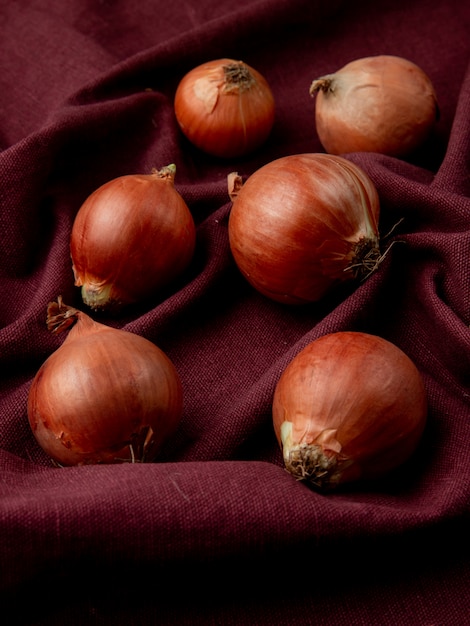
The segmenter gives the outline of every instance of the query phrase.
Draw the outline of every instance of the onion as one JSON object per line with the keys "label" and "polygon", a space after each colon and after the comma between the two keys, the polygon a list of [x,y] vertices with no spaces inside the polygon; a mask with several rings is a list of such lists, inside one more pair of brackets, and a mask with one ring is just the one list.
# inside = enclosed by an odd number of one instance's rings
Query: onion
{"label": "onion", "polygon": [[72,229],[70,246],[75,285],[81,287],[83,301],[93,309],[109,309],[140,301],[167,285],[188,267],[195,249],[196,231],[194,221],[187,205],[174,186],[175,166],[171,165],[149,175],[129,175],[116,178],[103,185],[88,197],[78,211]]}
{"label": "onion", "polygon": [[320,488],[332,488],[346,482],[377,479],[404,463],[416,449],[424,429],[427,415],[427,403],[424,385],[420,373],[407,355],[395,345],[381,337],[359,332],[337,332],[322,337],[310,343],[286,367],[277,384],[273,400],[273,422],[276,436],[282,449],[286,469],[296,478],[307,481]]}
{"label": "onion", "polygon": [[205,63],[193,69],[184,76],[177,87],[174,104],[176,119],[184,135],[198,148],[212,155],[225,158],[242,156],[256,149],[265,142],[271,131],[274,122],[275,108],[274,98],[266,79],[256,70],[243,62],[224,58]]}
{"label": "onion", "polygon": [[47,326],[56,333],[74,324],[62,345],[41,366],[31,385],[27,404],[29,422],[36,439],[45,452],[59,465],[80,465],[98,463],[141,462],[153,460],[162,445],[178,426],[182,412],[182,386],[175,368],[169,358],[153,343],[141,336],[98,323],[82,312],[65,305],[60,297],[57,303],[49,303]]}
{"label": "onion", "polygon": [[310,94],[318,93],[316,100],[315,117],[317,134],[327,153],[338,154],[359,151],[377,152],[393,156],[405,156],[420,146],[429,135],[439,116],[436,93],[429,77],[415,64],[398,56],[380,55],[353,60],[335,73],[323,76],[313,81],[310,88]]}
{"label": "onion", "polygon": [[273,300],[289,304],[300,304],[319,300],[337,284],[357,278],[362,280],[377,268],[382,258],[379,248],[379,198],[375,187],[370,179],[359,167],[342,157],[313,153],[282,157],[265,165],[252,174],[243,185],[235,172],[229,178],[229,193],[233,201],[228,228],[231,251],[240,271],[254,288]]}

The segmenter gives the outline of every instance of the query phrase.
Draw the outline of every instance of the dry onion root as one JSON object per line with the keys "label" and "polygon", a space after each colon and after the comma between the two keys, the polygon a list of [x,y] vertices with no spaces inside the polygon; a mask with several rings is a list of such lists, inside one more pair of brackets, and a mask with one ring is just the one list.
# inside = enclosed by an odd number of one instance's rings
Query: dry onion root
{"label": "dry onion root", "polygon": [[341,154],[362,151],[378,152],[392,156],[406,156],[423,144],[439,118],[439,110],[436,93],[430,79],[417,65],[403,58],[390,55],[380,55],[354,60],[335,72],[315,79],[310,86],[310,95],[316,94],[315,119],[317,134],[325,150],[331,154]]}
{"label": "dry onion root", "polygon": [[337,332],[322,337],[312,342],[296,355],[283,372],[276,386],[272,406],[274,431],[282,450],[286,469],[299,480],[304,480],[320,489],[331,489],[345,483],[361,480],[376,480],[403,464],[413,453],[419,444],[427,419],[427,399],[422,377],[411,359],[399,348],[383,338],[361,332]]}
{"label": "dry onion root", "polygon": [[64,342],[42,365],[34,378],[29,392],[27,409],[29,422],[36,439],[45,452],[60,466],[102,463],[141,462],[154,460],[162,445],[177,428],[182,414],[182,386],[177,372],[172,362],[155,344],[141,336],[95,322],[83,312],[64,304],[60,298],[48,306],[47,325],[52,332],[60,332],[71,327]]}

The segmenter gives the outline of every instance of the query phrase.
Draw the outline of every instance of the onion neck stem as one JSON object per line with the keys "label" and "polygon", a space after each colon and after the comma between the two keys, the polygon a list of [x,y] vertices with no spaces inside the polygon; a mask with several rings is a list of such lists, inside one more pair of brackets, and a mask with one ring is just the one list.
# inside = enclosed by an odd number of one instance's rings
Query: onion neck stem
{"label": "onion neck stem", "polygon": [[251,72],[243,62],[239,61],[240,62],[234,62],[223,66],[224,78],[225,82],[224,87],[224,93],[243,92],[248,90],[255,84],[255,80]]}
{"label": "onion neck stem", "polygon": [[79,310],[63,303],[62,296],[58,296],[57,302],[49,302],[47,309],[47,317],[46,321],[48,329],[49,330],[55,333],[59,333],[65,330],[74,324],[77,320],[80,314]]}
{"label": "onion neck stem", "polygon": [[152,175],[158,178],[168,180],[171,182],[174,182],[176,171],[176,164],[170,164],[165,166],[158,170],[155,168],[152,169]]}
{"label": "onion neck stem", "polygon": [[309,91],[310,95],[312,96],[317,92],[321,90],[325,93],[334,91],[334,75],[327,75],[314,80],[311,84]]}

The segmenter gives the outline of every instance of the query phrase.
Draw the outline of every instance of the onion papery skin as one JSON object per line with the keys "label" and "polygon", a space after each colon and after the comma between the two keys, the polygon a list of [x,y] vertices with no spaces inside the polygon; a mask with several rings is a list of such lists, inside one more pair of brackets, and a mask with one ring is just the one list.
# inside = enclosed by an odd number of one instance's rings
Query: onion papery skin
{"label": "onion papery skin", "polygon": [[273,400],[273,422],[275,434],[282,449],[286,469],[299,480],[304,480],[322,490],[334,489],[342,484],[360,480],[377,480],[403,464],[415,451],[423,434],[427,417],[427,399],[423,380],[416,366],[406,354],[394,344],[380,337],[366,333],[345,331],[326,335],[312,342],[293,358],[282,374],[275,389]]}
{"label": "onion papery skin", "polygon": [[228,226],[230,247],[236,264],[249,283],[259,292],[275,301],[287,304],[298,305],[319,300],[337,284],[357,278],[363,278],[377,268],[381,257],[379,249],[379,226],[380,203],[376,188],[368,176],[356,165],[341,157],[319,153],[284,156],[265,165],[252,174],[234,195]]}
{"label": "onion papery skin", "polygon": [[312,95],[316,93],[315,114],[316,131],[323,147],[329,154],[339,154],[368,151],[399,157],[407,156],[420,147],[429,136],[440,116],[436,93],[430,78],[415,64],[403,58],[390,55],[379,55],[355,60],[334,73],[323,76],[313,81],[309,91]]}
{"label": "onion papery skin", "polygon": [[27,407],[29,423],[36,439],[45,452],[60,466],[133,462],[148,462],[154,460],[164,442],[174,433],[181,419],[183,402],[182,384],[175,368],[168,356],[154,344],[143,337],[127,331],[112,328],[94,321],[84,313],[67,306],[50,304],[49,310],[54,308],[64,320],[63,324],[74,323],[62,345],[50,355],[37,372],[30,388]]}
{"label": "onion papery skin", "polygon": [[175,166],[171,165],[148,175],[125,175],[109,181],[93,192],[82,205],[76,215],[71,233],[70,248],[75,285],[81,287],[83,302],[93,309],[114,309],[147,299],[168,285],[188,268],[194,253],[196,242],[196,227],[191,213],[186,203],[174,186]]}
{"label": "onion papery skin", "polygon": [[258,71],[241,61],[224,58],[207,62],[193,69],[182,78],[175,93],[174,107],[176,119],[182,132],[194,146],[211,155],[223,158],[230,158],[244,156],[262,145],[267,139],[271,132],[275,117],[275,100],[267,80]]}

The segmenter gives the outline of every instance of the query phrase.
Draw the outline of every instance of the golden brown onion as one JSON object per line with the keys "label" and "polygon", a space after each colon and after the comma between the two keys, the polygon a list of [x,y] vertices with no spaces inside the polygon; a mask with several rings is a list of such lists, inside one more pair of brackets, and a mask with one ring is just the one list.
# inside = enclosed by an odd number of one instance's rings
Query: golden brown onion
{"label": "golden brown onion", "polygon": [[404,463],[416,449],[424,430],[427,413],[427,401],[422,377],[414,364],[404,352],[392,343],[380,337],[360,332],[337,332],[322,337],[309,344],[291,361],[282,374],[276,387],[273,400],[273,421],[275,433],[282,450],[286,469],[298,479],[305,480],[320,488],[331,488],[343,483],[364,479],[377,479]]}
{"label": "golden brown onion", "polygon": [[364,278],[377,268],[381,260],[378,225],[380,208],[376,188],[363,170],[344,158],[332,155],[312,153],[286,156],[270,162],[252,174],[244,184],[233,173],[229,178],[229,193],[233,200],[228,226],[230,247],[235,261],[241,272],[254,288],[271,299],[288,304],[301,304],[319,300],[336,285],[345,281]]}
{"label": "golden brown onion", "polygon": [[34,378],[28,397],[28,414],[29,422],[36,439],[45,452],[60,465],[80,465],[98,463],[140,462],[153,460],[161,446],[176,429],[182,413],[182,386],[176,370],[169,358],[153,343],[141,336],[98,323],[82,312],[63,304],[60,297],[57,303],[51,303],[48,308],[48,327],[57,333],[73,324],[64,342],[43,364]]}
{"label": "golden brown onion", "polygon": [[359,151],[377,152],[393,156],[405,156],[420,146],[429,135],[439,116],[436,93],[429,77],[415,64],[400,57],[388,55],[380,55],[353,60],[335,73],[323,76],[313,81],[310,88],[310,94],[316,93],[315,119],[317,134],[325,150],[331,154],[341,154]]}
{"label": "golden brown onion", "polygon": [[225,58],[211,61],[194,68],[183,77],[176,90],[174,106],[176,119],[184,135],[198,148],[210,154],[225,158],[242,156],[254,150],[266,141],[274,124],[275,108],[274,97],[266,80],[258,71],[243,62]]}
{"label": "golden brown onion", "polygon": [[178,277],[189,265],[195,249],[196,231],[194,221],[187,205],[174,186],[175,166],[171,165],[149,175],[129,175],[116,178],[101,186],[87,198],[77,213],[72,230],[70,246],[75,285],[81,287],[83,301],[93,309],[109,309],[146,299]]}

